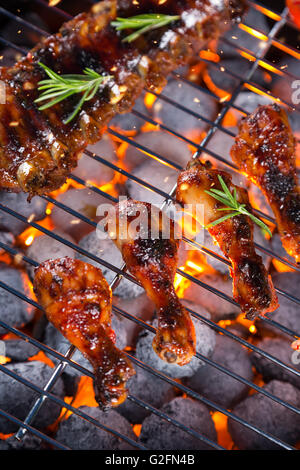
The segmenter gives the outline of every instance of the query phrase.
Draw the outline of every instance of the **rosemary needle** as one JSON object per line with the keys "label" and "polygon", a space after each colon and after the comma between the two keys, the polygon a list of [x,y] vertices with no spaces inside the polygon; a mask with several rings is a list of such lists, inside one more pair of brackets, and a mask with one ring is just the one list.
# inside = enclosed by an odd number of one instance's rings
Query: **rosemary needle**
{"label": "rosemary needle", "polygon": [[47,102],[39,106],[38,110],[45,110],[75,94],[79,94],[82,93],[82,96],[78,102],[73,112],[63,122],[67,124],[72,121],[79,112],[84,102],[91,100],[95,95],[101,85],[105,85],[112,77],[98,74],[97,72],[89,68],[84,69],[83,74],[64,75],[60,75],[56,73],[40,61],[39,64],[45,71],[49,78],[41,81],[38,84],[38,89],[39,91],[43,90],[40,96],[35,101],[35,103]]}
{"label": "rosemary needle", "polygon": [[215,199],[223,203],[225,207],[219,208],[216,210],[221,211],[233,211],[207,225],[206,228],[209,228],[217,225],[228,219],[241,214],[248,216],[251,220],[265,231],[272,237],[272,233],[267,225],[263,223],[260,219],[256,217],[250,212],[246,209],[246,205],[242,204],[237,201],[237,195],[235,187],[232,195],[230,191],[223,179],[221,175],[217,175],[223,191],[217,189],[205,190],[205,192]]}
{"label": "rosemary needle", "polygon": [[143,34],[149,31],[160,28],[169,24],[181,18],[177,15],[172,16],[163,14],[142,14],[126,18],[117,17],[116,20],[111,22],[111,25],[115,27],[117,31],[128,29],[137,30],[131,34],[122,39],[123,42],[129,42],[129,43],[133,41]]}

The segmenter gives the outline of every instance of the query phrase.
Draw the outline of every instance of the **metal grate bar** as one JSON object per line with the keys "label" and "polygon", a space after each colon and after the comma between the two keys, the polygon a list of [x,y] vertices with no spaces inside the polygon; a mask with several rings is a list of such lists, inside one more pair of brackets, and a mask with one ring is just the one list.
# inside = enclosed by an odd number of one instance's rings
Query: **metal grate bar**
{"label": "metal grate bar", "polygon": [[[261,389],[245,379],[230,371],[222,366],[220,366],[213,361],[209,360],[205,357],[197,353],[197,358],[205,361],[222,371],[228,374],[234,378],[244,383],[269,397],[270,398],[298,413],[300,410],[294,407],[279,399],[273,395]],[[151,331],[155,332],[154,328],[142,321],[114,306],[114,310],[127,318],[129,318],[137,323],[142,324],[146,328]],[[68,357],[64,357],[64,362],[68,362],[71,363],[69,359],[69,355],[66,356]],[[31,261],[32,265],[37,265],[37,263],[32,260]],[[3,323],[3,326],[6,327],[6,323],[0,322],[0,324]],[[15,330],[13,327],[9,327],[10,330]],[[173,385],[176,386],[176,381],[175,383],[173,379]],[[80,366],[77,366],[81,369],[85,369]],[[24,298],[23,294],[20,298]],[[132,357],[129,355],[127,356],[130,358]],[[72,366],[73,365],[76,364],[72,362]],[[43,310],[39,305],[38,307]],[[50,350],[50,354],[53,352]],[[33,344],[35,342],[31,341]],[[58,356],[60,355],[58,352]],[[91,376],[93,376],[91,372]],[[143,366],[147,367],[146,365]]]}
{"label": "metal grate bar", "polygon": [[[270,360],[281,367],[291,372],[300,377],[300,371],[289,366],[251,343],[235,335],[229,331],[203,316],[199,314],[188,308],[187,309],[193,316],[219,332],[239,342],[244,346],[253,351]],[[1,287],[43,312],[44,312],[43,307],[33,300],[2,281],[0,281],[0,287]],[[132,315],[129,314],[123,310],[118,307],[113,305],[113,309],[118,313],[136,322],[141,322],[140,325],[147,325],[146,323]],[[12,255],[20,254],[17,250],[1,242],[0,243],[0,247],[4,249]],[[38,266],[37,262],[29,258],[24,256],[23,259],[27,262],[33,266]]]}
{"label": "metal grate bar", "polygon": [[[91,259],[113,271],[119,276],[123,276],[132,282],[140,286],[140,284],[134,277],[123,270],[123,268],[120,269],[98,257],[69,241],[34,222],[30,222],[23,216],[5,206],[0,203],[0,209],[16,218],[37,229],[45,234],[70,247],[81,254]],[[223,299],[238,307],[237,302],[227,295],[215,288],[192,276],[177,268],[176,272],[187,279],[201,287],[202,287]],[[280,324],[260,315],[259,318],[263,321],[273,325],[285,333],[297,338],[299,337],[299,333],[292,331]],[[280,290],[283,295],[293,301],[299,304],[299,300],[290,294],[288,294]],[[72,213],[72,209],[68,208],[68,212]],[[56,200],[54,204],[58,204]]]}
{"label": "metal grate bar", "polygon": [[1,416],[14,423],[18,425],[19,426],[23,426],[34,435],[40,438],[49,444],[54,445],[57,449],[64,450],[71,450],[70,448],[62,444],[43,433],[39,431],[33,427],[29,425],[25,424],[19,419],[0,408],[0,416]]}
{"label": "metal grate bar", "polygon": [[[257,433],[267,438],[282,447],[288,450],[294,450],[294,448],[283,442],[270,434],[263,431],[248,423],[231,412],[224,409],[220,406],[196,393],[187,387],[176,382],[172,379],[164,374],[160,373],[154,369],[140,361],[126,352],[125,353],[129,359],[137,365],[157,376],[180,389],[189,395],[222,413]],[[44,389],[43,390],[25,379],[10,371],[4,366],[0,365],[0,370],[1,370],[30,388],[40,393],[43,393],[48,398],[54,401],[61,406],[88,420],[97,426],[106,429],[103,425],[86,414],[59,399],[54,395]],[[92,373],[78,365],[77,366],[87,375],[93,377]],[[108,428],[107,431],[115,433],[117,432]],[[125,438],[125,436],[119,435],[120,438]],[[286,406],[286,402],[282,402],[283,405]],[[170,419],[173,425],[173,418]],[[270,393],[269,398],[273,398]],[[128,398],[132,399],[134,397],[130,396]],[[125,439],[128,442],[129,437]],[[73,363],[74,367],[77,363]],[[143,403],[140,399],[139,403]],[[157,413],[161,413],[158,409]],[[0,322],[1,325],[4,322]]]}
{"label": "metal grate bar", "polygon": [[[17,374],[11,371],[6,367],[0,364],[0,371],[4,372],[7,375],[21,383],[39,394],[42,394],[57,404],[62,408],[65,408],[80,416],[87,421],[88,421],[95,425],[95,426],[108,432],[123,440],[129,444],[141,450],[147,450],[147,448],[128,437],[124,435],[118,431],[108,427],[109,426],[104,425],[87,414],[81,410],[72,406],[48,391],[37,386],[31,382]],[[29,426],[27,423],[22,423],[22,426],[26,424],[25,430]]]}

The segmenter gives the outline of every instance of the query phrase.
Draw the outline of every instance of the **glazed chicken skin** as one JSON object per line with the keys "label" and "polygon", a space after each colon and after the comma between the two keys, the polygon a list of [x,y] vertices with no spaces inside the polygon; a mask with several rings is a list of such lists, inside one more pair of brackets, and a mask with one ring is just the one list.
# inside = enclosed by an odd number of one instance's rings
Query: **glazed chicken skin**
{"label": "glazed chicken skin", "polygon": [[[83,13],[63,25],[57,34],[45,38],[21,60],[12,67],[0,67],[0,80],[5,83],[6,103],[0,105],[0,188],[15,192],[24,191],[31,197],[36,194],[45,194],[60,187],[74,168],[87,145],[97,143],[108,123],[116,114],[129,112],[144,87],[153,88],[164,86],[168,74],[191,59],[195,51],[199,51],[207,41],[215,38],[230,26],[233,21],[238,21],[244,9],[244,0],[180,0],[167,0],[161,3],[156,0],[140,0],[134,3],[130,0],[104,0],[94,5],[88,13]],[[82,74],[87,67],[107,78],[91,100],[84,102],[79,113],[69,124],[64,123],[74,110],[82,95],[76,94],[47,109],[39,110],[39,104],[34,101],[40,97],[38,82],[49,78],[39,64],[44,64],[58,74]],[[161,28],[145,33],[131,44],[122,41],[130,31],[117,32],[111,23],[118,16],[125,18],[144,13],[160,13],[179,16],[179,20]]]}
{"label": "glazed chicken skin", "polygon": [[[217,243],[224,254],[231,262],[231,275],[233,279],[233,297],[239,304],[248,319],[252,320],[259,314],[263,314],[274,311],[278,306],[277,297],[271,279],[267,273],[260,256],[256,254],[253,239],[253,223],[248,216],[240,214],[209,228],[209,233]],[[220,174],[232,194],[235,187],[238,202],[246,205],[247,211],[251,211],[247,191],[231,183],[231,176],[225,172],[211,168],[210,162],[203,163],[197,158],[188,165],[187,170],[181,172],[178,179],[176,198],[180,204],[204,204],[204,226],[208,225],[220,218],[224,213],[216,210],[225,206],[204,191],[214,188],[222,190],[218,177]]]}
{"label": "glazed chicken skin", "polygon": [[115,335],[111,327],[111,307],[112,297],[111,290],[102,274],[101,270],[87,263],[66,257],[60,259],[44,261],[35,271],[34,284],[34,292],[45,311],[48,319],[90,362],[94,368],[95,380],[95,397],[102,409],[119,406],[127,396],[126,381],[135,374],[135,370],[123,352],[115,346]]}
{"label": "glazed chicken skin", "polygon": [[233,160],[250,179],[255,184],[259,187],[266,197],[272,209],[276,219],[283,246],[288,254],[295,258],[296,262],[300,263],[300,191],[297,178],[295,140],[286,113],[277,104],[261,106],[252,114],[241,120],[237,137],[231,151],[231,156]]}
{"label": "glazed chicken skin", "polygon": [[121,252],[127,267],[131,274],[141,283],[150,299],[155,303],[158,320],[157,332],[153,342],[153,349],[162,360],[171,363],[175,363],[181,366],[187,364],[195,354],[196,339],[194,326],[189,314],[181,304],[175,292],[173,284],[177,265],[179,240],[175,238],[175,230],[174,223],[162,211],[148,203],[131,200],[120,201],[109,213],[110,221],[116,221],[115,230],[110,235]]}

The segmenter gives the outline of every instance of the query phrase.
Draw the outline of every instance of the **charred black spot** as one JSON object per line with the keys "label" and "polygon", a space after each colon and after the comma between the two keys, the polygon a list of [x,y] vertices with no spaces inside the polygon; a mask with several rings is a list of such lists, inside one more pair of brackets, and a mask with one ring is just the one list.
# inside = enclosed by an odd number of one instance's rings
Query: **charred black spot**
{"label": "charred black spot", "polygon": [[268,306],[271,300],[271,293],[268,285],[266,273],[260,257],[250,259],[249,258],[241,259],[238,264],[238,269],[244,283],[249,285],[251,290],[256,296],[255,301],[260,308]]}
{"label": "charred black spot", "polygon": [[269,170],[265,174],[264,178],[264,182],[265,190],[274,197],[279,200],[284,200],[288,195],[295,187],[295,181],[293,175],[286,175],[280,172],[279,168],[278,168],[271,163],[269,165]]}
{"label": "charred black spot", "polygon": [[246,216],[241,215],[239,216],[234,218],[235,229],[236,231],[236,236],[238,240],[247,240],[251,239],[251,227],[248,221]]}
{"label": "charred black spot", "polygon": [[135,242],[135,256],[137,260],[140,265],[145,265],[151,260],[158,263],[161,262],[163,257],[174,257],[177,251],[177,247],[176,243],[171,241],[167,239],[137,239]]}
{"label": "charred black spot", "polygon": [[300,225],[300,194],[293,194],[287,199],[286,203],[285,208],[287,218],[293,222],[298,225]]}

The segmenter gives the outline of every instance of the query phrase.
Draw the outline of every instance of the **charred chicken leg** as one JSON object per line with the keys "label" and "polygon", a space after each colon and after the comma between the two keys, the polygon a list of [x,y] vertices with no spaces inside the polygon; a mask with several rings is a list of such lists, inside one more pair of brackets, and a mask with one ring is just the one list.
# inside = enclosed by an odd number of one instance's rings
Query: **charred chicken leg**
{"label": "charred chicken leg", "polygon": [[296,262],[300,263],[300,191],[297,179],[296,163],[295,140],[285,111],[277,105],[259,106],[254,113],[242,119],[236,139],[231,151],[231,156],[233,160],[241,169],[262,191],[268,200],[276,219],[283,246],[289,255],[295,258]]}
{"label": "charred chicken leg", "polygon": [[116,221],[113,239],[119,249],[130,272],[144,287],[149,297],[156,304],[158,319],[158,326],[156,335],[153,341],[153,348],[160,358],[167,362],[183,365],[189,362],[194,355],[196,342],[194,326],[188,313],[181,304],[175,292],[173,285],[177,262],[178,239],[174,237],[174,224],[167,216],[154,206],[148,203],[131,200],[126,200],[119,203],[111,210],[110,219]]}
{"label": "charred chicken leg", "polygon": [[100,269],[81,261],[66,257],[55,260],[49,260],[41,264],[35,271],[34,290],[38,299],[45,310],[48,319],[72,344],[76,346],[91,363],[94,368],[96,399],[102,409],[119,406],[127,398],[126,382],[135,372],[131,364],[123,353],[114,345],[115,335],[111,327],[111,291]]}
{"label": "charred chicken leg", "polygon": [[[209,228],[209,232],[225,255],[232,262],[231,273],[233,280],[233,295],[248,319],[253,319],[259,314],[264,314],[274,310],[278,307],[277,297],[271,280],[268,276],[261,257],[256,254],[253,241],[253,223],[248,216],[240,214]],[[204,222],[206,226],[219,219],[222,213],[216,210],[225,206],[204,191],[214,188],[221,190],[218,175],[221,175],[231,193],[235,187],[238,202],[246,205],[248,210],[251,211],[247,194],[245,190],[232,184],[230,175],[225,172],[211,168],[210,162],[203,164],[198,159],[190,163],[187,169],[179,174],[176,198],[182,204],[204,204]]]}
{"label": "charred chicken leg", "polygon": [[[245,0],[180,0],[166,0],[162,2],[155,0],[105,0],[94,4],[89,12],[80,14],[62,25],[58,33],[45,38],[13,67],[0,67],[0,81],[5,84],[6,102],[0,105],[0,188],[16,192],[21,191],[29,193],[30,197],[36,194],[44,194],[59,188],[76,165],[81,154],[88,144],[97,143],[109,121],[118,113],[129,112],[144,86],[151,88],[166,85],[165,77],[179,66],[185,64],[192,58],[194,51],[199,51],[207,41],[214,39],[229,27],[233,21],[238,21],[245,8]],[[69,96],[47,109],[41,109],[36,100],[40,98],[38,83],[48,78],[40,63],[50,68],[53,72],[63,75],[78,75],[88,68],[104,77],[111,77],[82,106],[77,116],[69,123],[67,118],[74,110],[83,94]],[[131,44],[122,41],[130,31],[117,31],[112,22],[118,17],[126,18],[148,13],[172,15],[179,18],[167,26],[146,32]]]}

